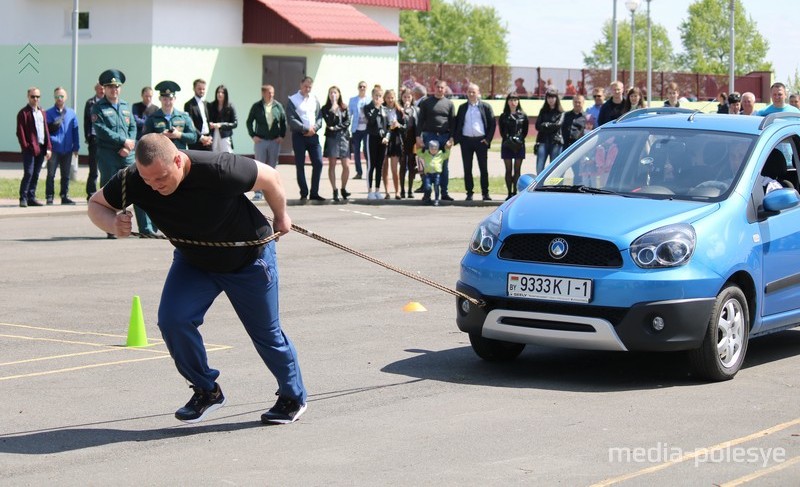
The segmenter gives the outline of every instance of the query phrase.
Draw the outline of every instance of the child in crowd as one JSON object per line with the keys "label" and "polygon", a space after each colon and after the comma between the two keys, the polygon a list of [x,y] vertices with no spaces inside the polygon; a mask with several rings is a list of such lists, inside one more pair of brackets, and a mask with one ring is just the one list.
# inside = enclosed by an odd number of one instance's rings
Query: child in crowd
{"label": "child in crowd", "polygon": [[449,158],[449,149],[440,150],[439,144],[437,140],[431,140],[428,144],[427,151],[423,151],[420,155],[424,164],[424,170],[423,185],[424,191],[423,204],[431,204],[431,186],[433,186],[435,197],[432,205],[439,206],[440,196],[440,178],[443,166],[443,162]]}

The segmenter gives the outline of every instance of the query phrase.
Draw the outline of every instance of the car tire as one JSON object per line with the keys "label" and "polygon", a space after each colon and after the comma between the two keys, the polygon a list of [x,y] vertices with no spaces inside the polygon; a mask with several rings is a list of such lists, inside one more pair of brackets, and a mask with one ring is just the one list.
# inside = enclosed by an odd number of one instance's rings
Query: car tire
{"label": "car tire", "polygon": [[518,357],[525,347],[525,344],[515,343],[486,338],[478,334],[469,333],[469,337],[472,348],[479,357],[490,362],[505,362],[512,361]]}
{"label": "car tire", "polygon": [[689,359],[695,373],[702,378],[712,381],[722,381],[732,379],[740,369],[744,360],[748,344],[750,324],[749,310],[746,298],[740,288],[734,285],[728,285],[718,295],[708,325],[705,337],[700,348],[689,352]]}

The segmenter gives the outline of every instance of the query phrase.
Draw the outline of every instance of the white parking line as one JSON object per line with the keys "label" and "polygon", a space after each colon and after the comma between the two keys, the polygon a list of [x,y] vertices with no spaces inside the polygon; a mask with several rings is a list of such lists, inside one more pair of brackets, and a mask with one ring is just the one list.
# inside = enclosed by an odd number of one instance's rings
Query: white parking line
{"label": "white parking line", "polygon": [[339,209],[339,211],[343,212],[347,212],[359,215],[361,215],[373,218],[379,220],[387,220],[386,218],[374,215],[370,213],[355,210]]}

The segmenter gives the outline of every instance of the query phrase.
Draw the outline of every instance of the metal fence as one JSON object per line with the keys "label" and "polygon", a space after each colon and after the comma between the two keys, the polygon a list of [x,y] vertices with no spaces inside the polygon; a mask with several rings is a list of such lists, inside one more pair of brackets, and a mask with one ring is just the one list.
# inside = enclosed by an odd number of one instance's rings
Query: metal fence
{"label": "metal fence", "polygon": [[[542,98],[549,87],[555,88],[563,97],[568,98],[578,93],[586,95],[596,86],[605,88],[612,82],[610,69],[577,69],[486,65],[470,65],[400,62],[400,84],[411,87],[417,84],[424,85],[429,92],[434,89],[434,82],[438,79],[446,80],[453,96],[464,96],[468,83],[476,83],[480,88],[484,98],[503,98],[510,92],[515,92],[526,98]],[[676,82],[682,95],[690,99],[705,100],[714,100],[720,92],[729,92],[727,75],[654,71],[652,77],[653,100],[664,99],[669,82]],[[757,102],[768,101],[771,72],[754,72],[743,76],[735,77],[734,87],[741,93],[749,91],[754,93]],[[645,93],[647,85],[647,71],[635,71],[635,84]],[[620,70],[617,77],[628,87],[631,71]]]}

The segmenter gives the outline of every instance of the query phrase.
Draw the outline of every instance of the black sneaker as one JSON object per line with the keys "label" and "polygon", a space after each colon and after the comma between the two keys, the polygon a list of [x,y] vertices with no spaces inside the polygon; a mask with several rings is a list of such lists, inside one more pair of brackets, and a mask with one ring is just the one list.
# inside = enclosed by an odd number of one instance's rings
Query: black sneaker
{"label": "black sneaker", "polygon": [[215,389],[212,391],[206,391],[194,386],[190,386],[195,392],[192,397],[186,405],[175,412],[175,417],[179,420],[188,423],[195,423],[201,421],[209,413],[221,407],[226,403],[226,399],[221,390],[218,384],[215,383]]}
{"label": "black sneaker", "polygon": [[296,400],[283,396],[279,396],[278,400],[270,410],[261,415],[261,422],[265,424],[289,424],[297,421],[307,408],[307,404],[301,404]]}
{"label": "black sneaker", "polygon": [[449,194],[444,194],[441,196],[441,200],[446,201],[454,201],[454,197],[453,199]]}

